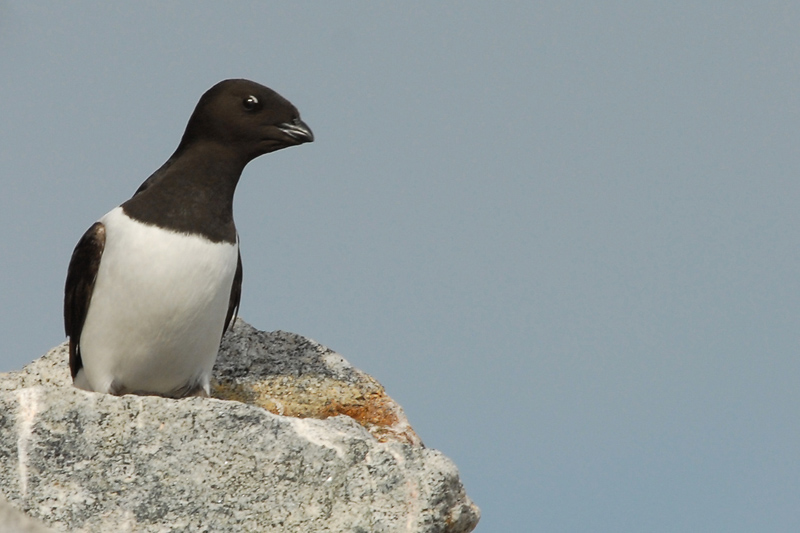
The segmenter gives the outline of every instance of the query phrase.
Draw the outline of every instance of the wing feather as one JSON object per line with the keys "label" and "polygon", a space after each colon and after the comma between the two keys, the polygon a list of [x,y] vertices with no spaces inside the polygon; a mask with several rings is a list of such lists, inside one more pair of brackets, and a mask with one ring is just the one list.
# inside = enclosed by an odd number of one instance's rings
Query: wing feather
{"label": "wing feather", "polygon": [[82,367],[82,363],[80,351],[80,338],[82,330],[88,311],[105,244],[105,226],[98,221],[88,229],[75,247],[69,265],[65,288],[64,311],[65,334],[69,337],[70,368],[73,379]]}
{"label": "wing feather", "polygon": [[242,279],[243,276],[241,255],[238,251],[238,260],[237,267],[231,290],[230,300],[223,333],[229,329],[232,325],[232,323],[235,318],[239,307],[241,295]]}

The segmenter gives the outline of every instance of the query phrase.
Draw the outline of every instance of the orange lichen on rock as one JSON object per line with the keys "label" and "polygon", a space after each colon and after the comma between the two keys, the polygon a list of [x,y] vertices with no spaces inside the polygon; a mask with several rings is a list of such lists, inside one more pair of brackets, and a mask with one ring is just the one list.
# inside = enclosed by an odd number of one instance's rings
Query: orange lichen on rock
{"label": "orange lichen on rock", "polygon": [[215,381],[212,385],[212,396],[219,399],[236,401],[259,406],[275,414],[294,417],[323,419],[342,415],[350,417],[364,427],[379,441],[396,440],[416,445],[423,444],[409,424],[399,405],[385,393],[384,389],[372,379],[366,380],[358,386],[337,381],[327,377],[303,377],[279,376],[246,383],[224,382]]}

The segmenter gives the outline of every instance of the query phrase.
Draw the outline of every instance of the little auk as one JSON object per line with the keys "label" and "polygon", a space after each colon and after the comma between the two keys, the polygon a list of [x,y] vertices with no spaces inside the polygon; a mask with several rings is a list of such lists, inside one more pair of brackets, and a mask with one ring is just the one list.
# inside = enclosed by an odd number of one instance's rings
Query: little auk
{"label": "little auk", "polygon": [[233,217],[233,196],[245,164],[262,154],[313,141],[312,130],[301,120],[297,108],[273,90],[249,80],[235,79],[218,83],[201,96],[174,154],[138,188],[132,197],[103,216],[85,232],[73,252],[67,274],[64,305],[65,330],[69,340],[69,363],[74,385],[82,389],[113,394],[150,394],[176,398],[210,395],[210,378],[223,333],[229,328],[239,307],[242,281],[242,266],[237,232]]}

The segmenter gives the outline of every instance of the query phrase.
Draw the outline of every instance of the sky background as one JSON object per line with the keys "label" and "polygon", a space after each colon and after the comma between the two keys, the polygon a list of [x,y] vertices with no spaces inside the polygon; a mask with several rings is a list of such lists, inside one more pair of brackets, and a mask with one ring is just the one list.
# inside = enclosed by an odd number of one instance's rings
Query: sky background
{"label": "sky background", "polygon": [[426,445],[441,450],[458,465],[469,496],[483,509],[478,531],[607,532],[785,532],[800,530],[800,148],[800,3],[791,1],[727,2],[257,2],[0,2],[0,298],[0,371],[17,369],[63,341],[62,286],[72,248],[91,223],[124,200],[173,153],[200,94],[223,78],[246,77],[272,87],[296,105],[317,141],[265,156],[247,166],[234,202],[245,270],[241,316],[260,330],[289,330],[316,339],[377,378],[403,407]]}

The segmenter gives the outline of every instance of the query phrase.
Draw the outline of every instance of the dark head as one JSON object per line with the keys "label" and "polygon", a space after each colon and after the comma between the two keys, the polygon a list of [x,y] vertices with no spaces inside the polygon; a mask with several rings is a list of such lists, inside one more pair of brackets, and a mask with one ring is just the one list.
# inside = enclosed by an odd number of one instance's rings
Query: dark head
{"label": "dark head", "polygon": [[302,121],[296,108],[287,100],[274,91],[260,84],[244,79],[232,79],[217,83],[201,97],[190,119],[176,154],[196,143],[218,143],[237,151],[245,158],[245,163],[261,155],[287,147],[313,141],[313,134],[308,126]]}

